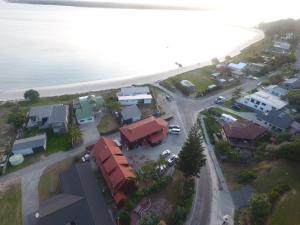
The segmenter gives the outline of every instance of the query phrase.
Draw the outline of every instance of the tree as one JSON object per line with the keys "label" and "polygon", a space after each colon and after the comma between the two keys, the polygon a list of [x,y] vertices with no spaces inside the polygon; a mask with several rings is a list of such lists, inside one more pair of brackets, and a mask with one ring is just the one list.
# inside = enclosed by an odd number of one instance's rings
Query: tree
{"label": "tree", "polygon": [[235,100],[239,99],[241,96],[241,94],[242,88],[240,87],[236,88],[235,88],[232,93],[232,99]]}
{"label": "tree", "polygon": [[185,177],[190,177],[195,176],[199,177],[200,173],[200,169],[204,166],[206,162],[206,158],[204,154],[203,153],[204,149],[202,145],[202,137],[198,123],[196,123],[191,129],[187,138],[179,154],[179,159],[176,165],[177,168],[181,171],[182,171]]}
{"label": "tree", "polygon": [[152,212],[151,212],[147,214],[142,218],[141,222],[140,220],[140,225],[160,225],[160,220],[159,216]]}
{"label": "tree", "polygon": [[74,145],[74,141],[76,144],[77,140],[79,140],[81,137],[81,132],[78,126],[72,125],[70,125],[69,128],[69,134],[71,138],[72,142],[72,146]]}
{"label": "tree", "polygon": [[298,107],[299,109],[300,107],[300,89],[294,89],[292,90],[291,90],[287,93],[285,97],[288,101],[290,105],[293,105]]}
{"label": "tree", "polygon": [[130,225],[131,221],[131,219],[130,214],[126,211],[124,211],[120,214],[119,219],[120,225]]}
{"label": "tree", "polygon": [[295,141],[288,143],[283,143],[279,148],[279,155],[284,158],[291,161],[300,161],[300,142],[299,140],[295,140]]}
{"label": "tree", "polygon": [[110,112],[114,111],[117,111],[121,109],[121,106],[119,102],[113,99],[108,99],[105,104],[105,105],[108,111],[109,110]]}
{"label": "tree", "polygon": [[8,118],[7,122],[15,127],[16,129],[21,128],[25,120],[25,114],[23,112],[17,111],[18,112],[11,113]]}
{"label": "tree", "polygon": [[231,56],[230,55],[226,55],[225,58],[226,62],[227,61],[231,60]]}
{"label": "tree", "polygon": [[211,60],[212,64],[215,64],[213,65],[218,64],[221,62],[217,59],[219,58],[214,57],[216,58],[214,58]]}
{"label": "tree", "polygon": [[269,199],[267,195],[265,194],[258,193],[254,193],[251,197],[249,201],[250,209],[250,215],[253,225],[263,225],[271,211],[271,204]]}
{"label": "tree", "polygon": [[24,94],[24,98],[27,100],[33,101],[38,99],[40,95],[38,91],[31,89],[29,90],[27,90]]}

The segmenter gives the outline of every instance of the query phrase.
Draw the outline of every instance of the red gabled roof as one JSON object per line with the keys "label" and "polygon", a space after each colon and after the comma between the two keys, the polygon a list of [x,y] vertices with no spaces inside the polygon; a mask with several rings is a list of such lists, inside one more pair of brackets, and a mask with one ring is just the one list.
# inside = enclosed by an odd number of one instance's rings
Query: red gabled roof
{"label": "red gabled roof", "polygon": [[258,125],[246,120],[238,120],[238,121],[230,123],[227,123],[223,125],[223,129],[225,133],[228,138],[245,139],[250,140],[254,140],[266,132],[266,129]]}
{"label": "red gabled roof", "polygon": [[97,162],[101,165],[99,165],[111,191],[114,195],[121,187],[120,184],[124,183],[128,179],[136,178],[133,171],[129,164],[127,160],[121,151],[112,140],[104,137],[101,137],[99,141],[95,145],[92,150],[92,152]]}
{"label": "red gabled roof", "polygon": [[168,125],[166,121],[160,118],[156,118],[152,116],[145,119],[124,127],[120,128],[120,132],[131,142],[133,142],[147,136],[160,131],[164,129],[166,133],[167,128],[167,124]]}

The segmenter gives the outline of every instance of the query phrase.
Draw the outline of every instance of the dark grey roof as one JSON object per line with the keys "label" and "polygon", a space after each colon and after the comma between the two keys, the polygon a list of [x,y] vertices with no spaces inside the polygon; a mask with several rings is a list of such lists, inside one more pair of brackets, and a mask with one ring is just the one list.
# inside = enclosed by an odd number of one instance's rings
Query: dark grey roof
{"label": "dark grey roof", "polygon": [[267,114],[260,112],[257,114],[258,118],[267,122],[279,128],[285,129],[289,128],[292,123],[294,120],[294,119],[290,114],[283,112],[279,110],[272,110]]}
{"label": "dark grey roof", "polygon": [[98,185],[89,163],[81,163],[73,166],[68,170],[60,174],[60,179],[63,195],[58,195],[42,204],[39,212],[41,212],[38,221],[38,225],[64,225],[68,222],[74,221],[78,225],[115,225],[109,213],[103,198],[100,187]]}
{"label": "dark grey roof", "polygon": [[35,106],[31,107],[29,114],[29,117],[37,117],[41,119],[43,118],[47,118],[50,117],[51,113],[51,112],[53,105],[45,105],[43,106]]}
{"label": "dark grey roof", "polygon": [[130,105],[132,106],[128,106],[123,109],[122,109],[121,113],[123,120],[128,120],[132,118],[141,117],[141,112],[137,106],[135,105]]}
{"label": "dark grey roof", "polygon": [[67,105],[56,105],[52,107],[52,109],[50,117],[50,123],[63,122],[67,121],[68,114],[69,110],[69,106]]}
{"label": "dark grey roof", "polygon": [[41,147],[47,144],[46,143],[47,138],[46,134],[41,134],[43,135],[39,135],[32,137],[21,139],[19,139],[14,142],[12,150],[14,151],[29,148],[36,148]]}

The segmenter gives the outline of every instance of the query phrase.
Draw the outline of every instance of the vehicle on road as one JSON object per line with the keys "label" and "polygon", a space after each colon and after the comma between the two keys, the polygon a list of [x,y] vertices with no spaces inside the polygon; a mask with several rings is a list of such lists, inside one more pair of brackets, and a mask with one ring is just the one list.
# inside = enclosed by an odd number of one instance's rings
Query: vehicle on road
{"label": "vehicle on road", "polygon": [[173,128],[177,129],[180,129],[180,126],[178,125],[169,125],[169,129],[175,129]]}
{"label": "vehicle on road", "polygon": [[168,150],[164,150],[161,154],[161,156],[165,157],[171,154],[170,150],[166,149]]}
{"label": "vehicle on road", "polygon": [[82,159],[82,162],[86,162],[90,161],[90,155],[91,154],[87,153],[83,155],[81,159]]}
{"label": "vehicle on road", "polygon": [[170,96],[168,95],[166,95],[166,99],[167,101],[171,101],[172,100]]}
{"label": "vehicle on road", "polygon": [[170,130],[169,128],[169,133],[172,134],[180,134],[181,130],[177,128],[171,128]]}
{"label": "vehicle on road", "polygon": [[163,164],[161,165],[159,165],[156,167],[157,173],[160,177],[166,170],[167,168],[167,165]]}
{"label": "vehicle on road", "polygon": [[216,98],[215,101],[216,104],[221,104],[225,102],[226,98],[222,96],[220,96]]}
{"label": "vehicle on road", "polygon": [[167,160],[169,165],[171,166],[172,165],[179,159],[178,155],[173,154],[168,160]]}

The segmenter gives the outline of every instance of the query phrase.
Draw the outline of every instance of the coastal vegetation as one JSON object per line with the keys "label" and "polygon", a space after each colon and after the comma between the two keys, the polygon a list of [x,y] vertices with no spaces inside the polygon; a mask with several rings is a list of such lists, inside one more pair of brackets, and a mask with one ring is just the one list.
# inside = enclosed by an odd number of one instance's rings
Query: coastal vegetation
{"label": "coastal vegetation", "polygon": [[32,89],[25,91],[24,95],[24,99],[28,100],[33,101],[37,100],[40,96],[39,92],[33,89]]}

